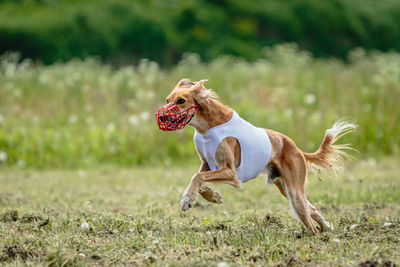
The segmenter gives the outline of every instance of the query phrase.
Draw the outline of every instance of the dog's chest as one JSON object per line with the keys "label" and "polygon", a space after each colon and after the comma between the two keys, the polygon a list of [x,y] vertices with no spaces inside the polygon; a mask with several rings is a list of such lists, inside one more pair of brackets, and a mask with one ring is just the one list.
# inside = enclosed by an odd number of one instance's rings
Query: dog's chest
{"label": "dog's chest", "polygon": [[213,171],[218,169],[216,161],[216,151],[221,141],[228,137],[233,137],[237,139],[240,145],[241,151],[241,164],[236,170],[239,180],[243,182],[246,182],[251,179],[257,177],[260,172],[262,172],[269,161],[271,153],[271,144],[267,132],[263,129],[256,127],[239,117],[239,116],[235,111],[232,118],[228,123],[226,123],[212,128],[204,134],[196,132],[194,137],[194,141],[199,152],[205,157],[210,168]]}

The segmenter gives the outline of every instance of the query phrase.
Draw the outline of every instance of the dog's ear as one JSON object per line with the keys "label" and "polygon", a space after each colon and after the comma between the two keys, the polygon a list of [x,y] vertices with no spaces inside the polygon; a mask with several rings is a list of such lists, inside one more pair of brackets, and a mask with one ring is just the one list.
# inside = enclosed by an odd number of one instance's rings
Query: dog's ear
{"label": "dog's ear", "polygon": [[197,82],[190,88],[190,90],[193,96],[198,103],[201,103],[208,99],[209,95],[209,90],[204,87],[204,83],[208,80],[201,80]]}
{"label": "dog's ear", "polygon": [[188,78],[183,78],[185,79],[181,79],[176,86],[177,87],[189,87],[189,88],[195,85],[195,83]]}
{"label": "dog's ear", "polygon": [[204,79],[206,80],[201,80],[195,83],[190,89],[190,90],[192,94],[195,99],[199,104],[211,98],[212,99],[216,99],[219,97],[218,96],[213,90],[205,88],[204,85],[205,82],[209,80]]}

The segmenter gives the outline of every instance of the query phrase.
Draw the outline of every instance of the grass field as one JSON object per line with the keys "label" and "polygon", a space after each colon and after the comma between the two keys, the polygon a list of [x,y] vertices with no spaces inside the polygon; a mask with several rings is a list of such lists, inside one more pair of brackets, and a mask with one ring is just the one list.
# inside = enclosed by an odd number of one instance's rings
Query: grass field
{"label": "grass field", "polygon": [[243,191],[226,185],[212,186],[224,197],[224,204],[220,206],[211,204],[199,198],[196,207],[182,214],[179,210],[179,201],[183,191],[197,167],[166,169],[139,168],[123,169],[112,167],[103,167],[99,169],[62,171],[52,170],[40,171],[18,170],[14,168],[3,169],[0,174],[0,264],[17,265],[89,265],[132,264],[162,266],[168,265],[175,266],[224,266],[223,261],[231,266],[283,265],[296,266],[359,265],[368,261],[387,266],[400,263],[400,182],[398,174],[400,162],[399,158],[386,158],[377,162],[373,159],[354,162],[348,166],[343,177],[336,179],[321,175],[321,181],[314,175],[309,176],[308,199],[319,208],[326,219],[334,224],[335,230],[330,233],[322,233],[316,236],[310,235],[301,224],[291,217],[287,202],[272,185],[264,185],[265,181],[261,177],[245,184]]}
{"label": "grass field", "polygon": [[[167,69],[161,69],[157,63],[144,60],[134,66],[112,67],[94,59],[78,60],[46,66],[29,60],[20,61],[17,54],[10,53],[0,57],[0,265],[118,265],[193,266],[310,265],[354,265],[375,263],[387,266],[400,263],[400,158],[400,53],[365,52],[359,49],[352,52],[346,62],[335,59],[316,59],[291,43],[266,49],[264,58],[252,63],[225,55],[205,64],[196,54],[188,54],[177,65]],[[196,207],[183,214],[179,210],[180,197],[198,167],[193,142],[193,128],[168,134],[159,131],[152,114],[165,102],[165,97],[179,80],[185,76],[196,80],[209,78],[205,87],[215,89],[224,103],[232,107],[245,119],[257,126],[270,128],[290,136],[303,151],[316,151],[326,129],[339,117],[347,117],[358,125],[357,132],[341,139],[359,151],[358,160],[348,165],[344,176],[337,179],[309,175],[308,198],[336,228],[333,232],[311,236],[290,214],[287,202],[272,185],[265,186],[262,178],[247,183],[242,191],[226,185],[212,186],[225,198],[222,207],[199,199]]]}

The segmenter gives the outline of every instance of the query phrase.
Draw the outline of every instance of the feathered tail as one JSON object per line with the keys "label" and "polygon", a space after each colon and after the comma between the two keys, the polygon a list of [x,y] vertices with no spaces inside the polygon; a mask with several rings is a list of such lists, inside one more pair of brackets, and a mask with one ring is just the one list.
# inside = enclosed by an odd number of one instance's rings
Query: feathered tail
{"label": "feathered tail", "polygon": [[350,156],[343,150],[352,149],[349,145],[345,144],[337,145],[333,145],[337,140],[344,135],[353,131],[357,126],[344,120],[337,120],[334,124],[330,129],[326,130],[324,138],[318,150],[314,153],[309,153],[303,152],[307,162],[329,172],[335,176],[339,175],[343,169],[343,159]]}

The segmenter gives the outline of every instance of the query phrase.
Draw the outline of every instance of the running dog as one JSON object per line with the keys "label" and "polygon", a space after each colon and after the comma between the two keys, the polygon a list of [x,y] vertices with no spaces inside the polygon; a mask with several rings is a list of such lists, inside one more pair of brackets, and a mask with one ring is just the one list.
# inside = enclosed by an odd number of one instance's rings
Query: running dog
{"label": "running dog", "polygon": [[235,111],[219,102],[215,93],[204,86],[205,80],[194,82],[188,79],[181,79],[167,98],[167,104],[160,108],[155,115],[159,128],[165,131],[173,131],[181,129],[188,125],[195,129],[194,141],[197,152],[202,162],[199,170],[192,178],[190,183],[184,192],[180,205],[182,211],[186,211],[195,204],[197,192],[210,203],[222,203],[222,198],[219,193],[206,186],[206,183],[224,183],[229,184],[237,188],[241,188],[243,183],[256,177],[261,173],[266,175],[268,183],[273,183],[288,200],[295,214],[312,233],[317,235],[318,231],[314,225],[312,219],[318,223],[322,231],[332,229],[330,224],[326,222],[317,209],[306,199],[305,192],[307,169],[311,164],[323,170],[336,174],[343,168],[343,158],[347,156],[344,150],[351,148],[346,145],[333,145],[339,138],[355,129],[355,125],[342,121],[337,121],[331,129],[326,130],[325,136],[318,150],[314,153],[307,153],[300,150],[290,138],[281,133],[267,129],[258,128],[241,118]]}

